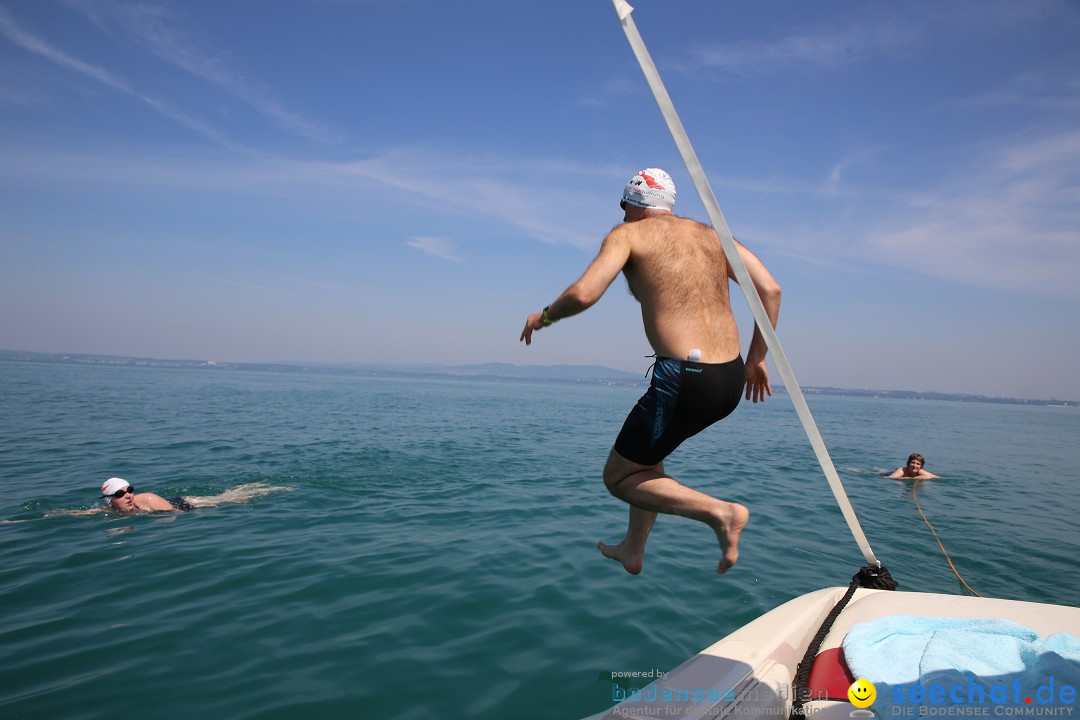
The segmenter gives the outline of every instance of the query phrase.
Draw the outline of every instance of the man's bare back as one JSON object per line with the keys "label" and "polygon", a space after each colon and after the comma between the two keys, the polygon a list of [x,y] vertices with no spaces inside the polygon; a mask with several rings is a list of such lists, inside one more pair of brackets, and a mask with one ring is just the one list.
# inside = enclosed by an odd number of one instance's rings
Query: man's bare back
{"label": "man's bare back", "polygon": [[630,257],[623,270],[632,294],[640,302],[645,333],[654,351],[661,356],[684,359],[695,349],[700,350],[702,363],[725,363],[740,355],[738,330],[730,308],[728,263],[714,231],[707,226],[692,220],[671,215],[659,215],[623,225],[612,232],[624,233],[630,246]]}

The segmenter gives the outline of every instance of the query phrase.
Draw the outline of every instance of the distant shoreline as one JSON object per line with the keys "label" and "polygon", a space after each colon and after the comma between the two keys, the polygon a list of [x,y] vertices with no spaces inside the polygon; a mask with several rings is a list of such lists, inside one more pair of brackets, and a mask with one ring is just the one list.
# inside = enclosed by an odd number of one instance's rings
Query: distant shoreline
{"label": "distant shoreline", "polygon": [[[252,371],[259,372],[308,373],[313,372],[350,375],[373,375],[382,374],[405,377],[434,377],[499,381],[550,382],[580,382],[593,384],[643,386],[647,384],[646,376],[594,365],[517,365],[506,363],[488,363],[472,365],[420,365],[377,363],[336,363],[314,364],[290,363],[228,363],[211,360],[165,359],[73,353],[48,353],[24,351],[0,350],[0,361],[60,364],[69,364]],[[989,396],[972,394],[803,386],[802,391],[809,396],[838,396],[914,400],[932,400],[1074,408],[1080,407],[1080,401],[1055,399],[1035,399]],[[784,386],[780,385],[773,390],[785,394]]]}

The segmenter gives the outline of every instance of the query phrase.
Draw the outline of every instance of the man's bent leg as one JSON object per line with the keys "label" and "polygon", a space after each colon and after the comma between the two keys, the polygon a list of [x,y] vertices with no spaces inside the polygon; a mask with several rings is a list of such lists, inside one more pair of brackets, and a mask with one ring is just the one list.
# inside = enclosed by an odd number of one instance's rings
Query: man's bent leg
{"label": "man's bent leg", "polygon": [[639,574],[643,568],[643,559],[645,544],[657,514],[656,512],[645,510],[631,505],[629,509],[628,529],[624,538],[618,545],[611,545],[601,542],[597,542],[597,547],[604,556],[619,561],[630,574]]}
{"label": "man's bent leg", "polygon": [[[741,504],[722,501],[687,487],[664,474],[662,462],[652,466],[643,466],[628,460],[612,449],[604,473],[604,481],[610,492],[632,506],[630,522],[626,539],[618,546],[604,546],[624,549],[626,558],[634,559],[633,552],[640,547],[637,557],[637,571],[640,572],[640,562],[644,549],[644,543],[657,513],[674,514],[703,522],[714,530],[722,551],[722,558],[717,567],[718,573],[725,573],[734,565],[738,557],[738,539],[749,517],[749,511]],[[621,560],[628,571],[635,572],[621,557],[610,555],[601,548],[605,555]],[[635,516],[634,509],[641,510],[642,514]]]}
{"label": "man's bent leg", "polygon": [[[601,542],[597,542],[597,547],[605,557],[619,561],[630,574],[639,574],[642,570],[645,545],[656,518],[656,512],[631,505],[629,509],[628,527],[623,539],[618,545],[611,545]],[[604,469],[604,480],[610,491],[612,487],[608,482],[619,478],[624,469],[623,463],[631,463],[612,449]],[[663,473],[662,461],[655,466],[642,466],[632,463],[635,467],[643,469],[654,469]]]}

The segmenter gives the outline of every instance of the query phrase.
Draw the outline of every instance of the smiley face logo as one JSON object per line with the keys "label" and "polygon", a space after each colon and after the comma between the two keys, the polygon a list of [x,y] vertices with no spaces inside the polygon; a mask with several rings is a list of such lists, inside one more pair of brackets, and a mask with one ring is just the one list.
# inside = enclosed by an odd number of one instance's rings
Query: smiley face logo
{"label": "smiley face logo", "polygon": [[860,678],[849,687],[848,694],[849,701],[858,708],[866,708],[870,706],[876,698],[876,689],[874,685],[865,679]]}

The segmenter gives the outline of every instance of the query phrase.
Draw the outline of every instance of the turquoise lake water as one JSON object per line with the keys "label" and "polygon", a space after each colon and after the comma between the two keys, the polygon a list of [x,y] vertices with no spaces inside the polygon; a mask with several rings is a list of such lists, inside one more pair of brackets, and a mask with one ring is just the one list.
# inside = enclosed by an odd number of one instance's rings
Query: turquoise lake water
{"label": "turquoise lake water", "polygon": [[[745,403],[727,420],[684,444],[665,465],[691,487],[746,504],[752,513],[736,568],[723,578],[714,573],[718,552],[712,533],[701,524],[662,515],[656,524],[642,576],[633,577],[595,551],[596,540],[618,541],[625,527],[626,505],[608,495],[598,475],[623,418],[645,387],[191,369],[2,363],[0,367],[0,679],[0,718],[579,718],[611,706],[610,673],[670,669],[755,616],[801,593],[847,582],[862,562],[786,395],[760,406]],[[942,479],[922,483],[918,496],[964,579],[983,595],[1064,604],[1080,603],[1077,467],[1080,463],[1080,410],[1065,408],[811,396],[809,402],[875,552],[904,589],[959,594],[962,589],[913,503],[910,483],[881,478],[917,450]],[[290,488],[245,502],[174,515],[43,517],[50,511],[93,507],[102,480],[115,474],[159,495],[213,495],[250,482]]]}

